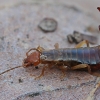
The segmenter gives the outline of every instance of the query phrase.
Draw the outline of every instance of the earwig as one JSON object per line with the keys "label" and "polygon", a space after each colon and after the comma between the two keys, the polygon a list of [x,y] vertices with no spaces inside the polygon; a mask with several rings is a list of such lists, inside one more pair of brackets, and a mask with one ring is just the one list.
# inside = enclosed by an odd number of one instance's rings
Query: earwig
{"label": "earwig", "polygon": [[[40,78],[43,74],[44,76],[44,70],[49,67],[49,68],[54,65],[58,68],[60,68],[62,71],[63,72],[67,70],[68,69],[74,70],[77,69],[87,68],[89,73],[91,74],[92,73],[91,71],[93,70],[100,69],[100,46],[90,47],[89,48],[89,43],[86,41],[84,41],[82,42],[75,47],[77,48],[61,48],[61,49],[56,46],[56,48],[51,50],[45,50],[40,47],[34,50],[37,50],[29,54],[27,54],[27,58],[24,59],[24,61],[23,66],[26,67],[31,66],[29,65],[39,66],[37,65],[42,64],[46,65],[47,63],[47,66],[44,66],[42,72],[38,78]],[[85,43],[86,43],[88,47],[79,47],[84,44]],[[68,67],[63,67],[66,66]]]}
{"label": "earwig", "polygon": [[[84,41],[80,43],[75,47],[77,48],[61,48],[60,50],[59,46],[55,45],[55,49],[50,50],[46,50],[41,47],[36,48],[38,49],[33,49],[29,50],[26,54],[27,56],[28,57],[24,59],[23,66],[26,67],[31,66],[29,65],[39,66],[37,65],[42,64],[47,65],[45,66],[44,66],[41,74],[36,78],[40,78],[43,74],[44,76],[44,72],[46,68],[54,66],[62,70],[63,74],[66,70],[71,69],[71,70],[87,68],[89,73],[91,74],[93,72],[90,72],[98,69],[100,69],[100,46],[90,47],[89,48],[89,43],[86,41]],[[84,44],[85,42],[87,45],[87,47],[82,47],[80,46]],[[29,54],[28,53],[32,50],[37,50],[33,52]],[[68,67],[65,67],[66,66]]]}
{"label": "earwig", "polygon": [[[87,69],[90,74],[92,74],[92,71],[100,69],[100,46],[90,47],[89,48],[89,44],[88,41],[85,40],[80,43],[74,48],[59,48],[59,45],[57,44],[55,45],[55,49],[47,50],[46,50],[43,48],[39,46],[40,47],[30,49],[26,54],[26,58],[23,61],[22,67],[23,65],[23,67],[27,67],[32,66],[37,68],[39,68],[35,66],[38,66],[40,64],[44,64],[44,66],[40,75],[34,79],[36,79],[39,78],[44,75],[44,70],[45,72],[46,68],[51,68],[52,66],[55,67],[59,68],[63,73],[63,77],[64,76],[66,71],[69,70],[83,69]],[[17,67],[10,69],[0,74],[0,75],[5,73],[6,72],[7,72],[16,68],[19,68]],[[80,47],[84,44],[88,45],[86,46],[88,47]],[[20,65],[19,67],[21,67]]]}

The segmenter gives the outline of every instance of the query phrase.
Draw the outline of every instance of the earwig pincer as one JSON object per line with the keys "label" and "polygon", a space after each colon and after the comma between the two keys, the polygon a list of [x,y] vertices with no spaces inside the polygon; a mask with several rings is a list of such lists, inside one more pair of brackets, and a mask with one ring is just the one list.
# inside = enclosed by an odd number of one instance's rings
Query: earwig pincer
{"label": "earwig pincer", "polygon": [[[60,69],[63,73],[65,76],[65,71],[69,69],[73,70],[78,69],[87,68],[89,73],[91,74],[92,73],[91,71],[93,70],[100,69],[100,46],[90,47],[89,48],[89,43],[85,40],[80,43],[74,48],[61,48],[61,49],[57,47],[54,49],[50,50],[46,50],[39,46],[38,48],[34,48],[29,50],[26,54],[27,58],[24,59],[23,66],[25,67],[29,67],[27,66],[33,65],[34,67],[39,65],[40,64],[44,64],[44,66],[42,70],[42,74],[41,72],[40,76],[39,76],[35,78],[39,78],[44,75],[44,72],[46,68],[50,68],[50,67],[54,66]],[[88,47],[80,47],[84,44],[88,45],[86,46]],[[31,50],[37,50],[35,51],[31,53],[30,52]],[[68,67],[65,67],[66,66]]]}

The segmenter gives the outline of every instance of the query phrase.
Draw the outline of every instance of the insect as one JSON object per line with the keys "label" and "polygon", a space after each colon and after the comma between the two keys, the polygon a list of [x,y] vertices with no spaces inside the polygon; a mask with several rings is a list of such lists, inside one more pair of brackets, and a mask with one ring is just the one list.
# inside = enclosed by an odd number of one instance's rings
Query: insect
{"label": "insect", "polygon": [[[63,74],[62,77],[66,76],[65,75],[65,72],[68,70],[84,69],[88,70],[89,73],[92,74],[92,71],[99,70],[100,68],[100,46],[90,47],[89,46],[89,42],[85,40],[81,42],[74,48],[59,48],[59,45],[57,44],[55,44],[55,49],[50,50],[46,50],[43,48],[39,46],[37,48],[33,48],[31,49],[26,53],[26,57],[23,61],[23,62],[22,66],[18,66],[7,70],[1,73],[0,75],[1,75],[7,72],[16,68],[23,67],[27,67],[32,66],[36,68],[38,68],[37,66],[40,64],[44,64],[44,66],[40,75],[35,78],[35,79],[39,78],[43,76],[46,69],[49,68],[56,67],[61,70]],[[86,47],[80,47],[83,45],[85,44],[88,46]],[[96,75],[96,76],[100,76],[100,75]]]}
{"label": "insect", "polygon": [[[91,74],[92,74],[92,70],[96,70],[100,69],[100,46],[90,47],[89,48],[89,44],[88,41],[85,40],[80,43],[74,48],[62,48],[60,49],[58,45],[55,45],[55,49],[50,50],[46,50],[39,46],[38,48],[34,48],[29,50],[26,54],[27,57],[24,60],[23,65],[24,67],[28,67],[32,65],[34,66],[34,67],[39,65],[40,64],[44,64],[44,66],[40,75],[37,77],[35,78],[39,78],[44,75],[44,72],[46,68],[51,68],[53,66],[59,68],[63,73],[64,76],[66,71],[66,70],[70,69],[73,70],[78,69],[82,69],[84,68],[89,70],[87,71]],[[88,45],[86,46],[88,47],[79,47],[82,46],[84,44]],[[32,50],[36,50],[34,52],[30,53]],[[66,66],[68,67],[65,67]]]}

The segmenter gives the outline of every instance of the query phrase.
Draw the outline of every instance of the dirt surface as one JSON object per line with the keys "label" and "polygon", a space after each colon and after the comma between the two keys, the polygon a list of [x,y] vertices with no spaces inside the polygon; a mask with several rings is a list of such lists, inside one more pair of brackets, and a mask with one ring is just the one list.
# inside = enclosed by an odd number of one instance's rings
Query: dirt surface
{"label": "dirt surface", "polygon": [[[0,55],[0,73],[8,69],[18,66],[22,65],[23,60],[25,57],[25,53],[31,48],[33,48],[39,46],[39,45],[46,49],[53,49],[55,43],[59,43],[59,44],[61,48],[74,47],[74,45],[69,44],[67,40],[67,34],[72,33],[74,30],[82,32],[88,34],[99,34],[98,30],[98,26],[100,23],[100,17],[97,15],[100,15],[99,10],[98,12],[96,8],[98,7],[99,0],[95,0],[95,2],[88,2],[92,0],[84,1],[76,0],[76,2],[74,2],[63,0],[41,0],[28,0],[30,1],[23,0],[11,1],[13,0],[6,1],[0,0]],[[66,76],[64,79],[60,79],[61,74],[63,73],[59,70],[54,68],[55,69],[47,69],[45,72],[45,76],[38,80],[34,80],[34,76],[31,75],[39,75],[41,72],[42,68],[40,65],[39,69],[36,69],[32,67],[28,68],[19,68],[12,71],[6,73],[0,76],[0,100],[86,100],[89,95],[89,94],[93,89],[97,83],[97,77],[91,75],[84,71],[74,71],[66,72]],[[38,27],[39,22],[46,17],[52,18],[54,19],[58,22],[58,26],[55,32],[43,33]],[[99,100],[100,96],[100,92],[99,94],[100,89],[98,89],[95,94],[94,100]],[[92,33],[91,30],[87,30],[89,26],[93,28]],[[100,44],[99,42],[96,44]]]}

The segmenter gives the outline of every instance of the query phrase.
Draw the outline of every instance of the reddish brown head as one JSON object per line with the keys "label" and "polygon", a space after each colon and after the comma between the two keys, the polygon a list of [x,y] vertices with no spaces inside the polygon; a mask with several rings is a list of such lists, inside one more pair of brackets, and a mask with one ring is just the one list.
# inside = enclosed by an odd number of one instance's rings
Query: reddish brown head
{"label": "reddish brown head", "polygon": [[27,58],[24,59],[23,64],[24,67],[33,66],[31,65],[36,66],[40,63],[40,52],[38,50],[33,52],[29,54],[30,51],[35,49],[30,49],[26,54]]}

